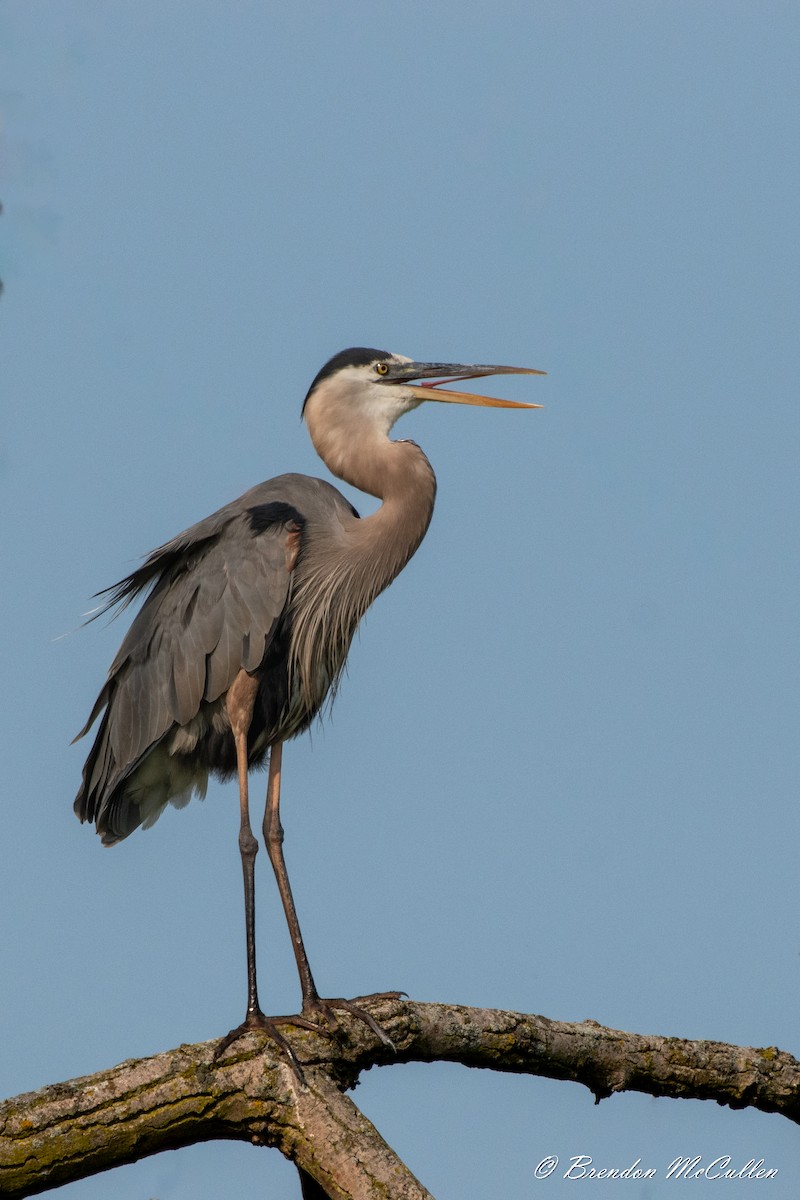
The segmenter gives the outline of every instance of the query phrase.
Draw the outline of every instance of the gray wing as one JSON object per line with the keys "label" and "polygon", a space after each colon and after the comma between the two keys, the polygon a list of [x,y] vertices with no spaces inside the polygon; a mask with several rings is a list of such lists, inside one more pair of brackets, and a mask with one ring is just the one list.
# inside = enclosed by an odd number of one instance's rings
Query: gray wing
{"label": "gray wing", "polygon": [[83,783],[75,802],[75,812],[83,820],[97,820],[99,833],[114,791],[171,728],[188,724],[199,712],[203,703],[216,701],[228,688],[240,669],[255,671],[262,661],[289,597],[292,557],[286,554],[292,535],[302,534],[304,518],[295,507],[276,498],[280,479],[257,488],[153,552],[140,568],[110,590],[110,605],[127,602],[147,588],[151,589],[121,646],[81,737],[105,708],[100,729],[84,770]]}

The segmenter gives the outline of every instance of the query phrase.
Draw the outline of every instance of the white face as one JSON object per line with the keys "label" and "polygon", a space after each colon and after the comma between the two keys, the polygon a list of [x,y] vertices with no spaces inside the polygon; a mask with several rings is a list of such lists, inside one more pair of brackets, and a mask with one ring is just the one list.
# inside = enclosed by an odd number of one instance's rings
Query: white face
{"label": "white face", "polygon": [[304,417],[315,448],[334,474],[373,494],[379,494],[363,476],[363,467],[388,443],[390,431],[399,417],[417,407],[422,401],[409,386],[383,382],[386,361],[403,364],[414,360],[393,354],[391,359],[344,367],[322,381],[308,396],[304,409]]}
{"label": "white face", "polygon": [[386,383],[382,378],[387,361],[399,364],[413,362],[410,357],[394,354],[387,360],[381,359],[369,364],[343,368],[320,385],[315,396],[319,393],[319,400],[324,399],[325,407],[335,407],[347,411],[349,417],[358,419],[365,428],[370,427],[387,436],[395,423],[403,414],[417,408],[422,402],[410,388],[398,383]]}

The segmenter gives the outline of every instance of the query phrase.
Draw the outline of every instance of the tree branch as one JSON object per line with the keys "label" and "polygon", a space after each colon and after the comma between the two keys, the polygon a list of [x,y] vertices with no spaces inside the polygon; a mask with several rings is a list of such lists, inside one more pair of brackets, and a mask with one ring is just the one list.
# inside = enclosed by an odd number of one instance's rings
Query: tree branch
{"label": "tree branch", "polygon": [[214,1061],[215,1041],[188,1046],[11,1099],[0,1105],[0,1195],[23,1197],[165,1150],[223,1137],[277,1147],[334,1200],[422,1200],[429,1196],[344,1092],[366,1068],[395,1062],[440,1061],[579,1082],[589,1088],[598,1100],[627,1089],[657,1096],[714,1100],[732,1108],[752,1107],[800,1122],[800,1062],[776,1048],[751,1049],[715,1042],[637,1035],[603,1027],[594,1022],[564,1023],[533,1015],[436,1004],[381,1000],[368,1006],[397,1047],[394,1054],[359,1021],[342,1011],[340,1036],[332,1038],[286,1026],[306,1078],[303,1085],[272,1041],[263,1034],[249,1034]]}

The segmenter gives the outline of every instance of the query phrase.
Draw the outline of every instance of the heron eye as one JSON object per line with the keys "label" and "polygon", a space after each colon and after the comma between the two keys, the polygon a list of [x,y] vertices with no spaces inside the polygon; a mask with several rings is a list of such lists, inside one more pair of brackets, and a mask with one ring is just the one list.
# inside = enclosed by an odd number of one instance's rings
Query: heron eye
{"label": "heron eye", "polygon": [[374,365],[376,370],[379,375],[386,375],[389,370],[389,366],[384,362],[378,362]]}

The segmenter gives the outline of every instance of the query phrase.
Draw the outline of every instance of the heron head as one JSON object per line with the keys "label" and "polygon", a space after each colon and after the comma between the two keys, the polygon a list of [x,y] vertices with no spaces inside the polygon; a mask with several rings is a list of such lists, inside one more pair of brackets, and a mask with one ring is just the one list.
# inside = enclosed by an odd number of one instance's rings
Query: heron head
{"label": "heron head", "polygon": [[346,408],[351,416],[357,415],[387,434],[399,416],[426,401],[433,401],[505,408],[541,408],[541,405],[505,400],[461,391],[439,390],[443,385],[498,374],[544,375],[535,369],[498,365],[421,362],[382,350],[359,347],[342,351],[326,363],[314,379],[304,402],[303,412],[307,420],[312,421],[316,411]]}

